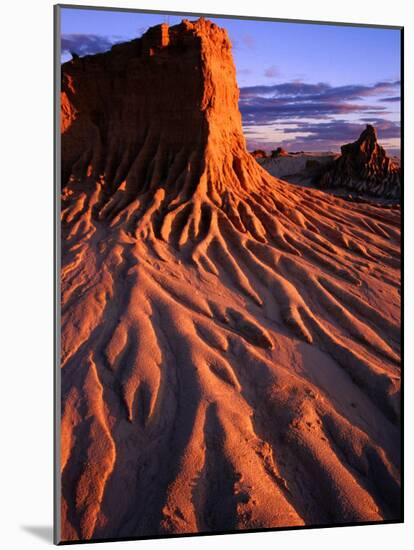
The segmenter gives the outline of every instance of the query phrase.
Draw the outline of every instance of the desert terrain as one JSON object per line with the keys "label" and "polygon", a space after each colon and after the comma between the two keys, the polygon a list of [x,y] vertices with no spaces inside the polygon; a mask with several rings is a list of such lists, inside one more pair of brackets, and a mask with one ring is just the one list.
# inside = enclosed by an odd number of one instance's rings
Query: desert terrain
{"label": "desert terrain", "polygon": [[330,152],[288,152],[280,147],[269,154],[262,150],[253,151],[252,155],[256,158],[260,165],[272,175],[290,182],[305,186],[325,189],[332,193],[342,196],[347,195],[353,199],[379,199],[376,203],[381,204],[387,203],[399,205],[401,198],[401,178],[400,159],[396,157],[389,157],[383,147],[379,144],[376,129],[371,125],[367,125],[357,140],[341,147],[341,154]]}
{"label": "desert terrain", "polygon": [[150,28],[141,38],[115,46],[106,53],[77,58],[62,64],[61,126],[62,142],[61,394],[61,537],[63,541],[181,534],[392,520],[400,519],[400,209],[398,201],[386,205],[372,201],[346,201],[323,189],[290,183],[270,173],[247,151],[238,104],[239,96],[230,40],[225,30],[204,19]]}

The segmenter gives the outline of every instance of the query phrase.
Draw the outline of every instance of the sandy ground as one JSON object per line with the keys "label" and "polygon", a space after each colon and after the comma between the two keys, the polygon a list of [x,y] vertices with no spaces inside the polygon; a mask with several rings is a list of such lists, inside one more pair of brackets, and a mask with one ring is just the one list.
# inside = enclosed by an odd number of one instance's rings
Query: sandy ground
{"label": "sandy ground", "polygon": [[301,153],[288,153],[287,155],[273,158],[261,158],[257,159],[260,165],[275,177],[284,179],[292,183],[298,183],[304,185],[311,185],[311,182],[315,165],[319,167],[327,164],[338,158],[339,154],[331,152],[305,152]]}
{"label": "sandy ground", "polygon": [[[301,152],[297,153],[289,153],[285,155],[273,158],[269,157],[263,158],[258,158],[257,161],[267,172],[276,177],[303,186],[321,188],[319,181],[323,173],[334,161],[340,157],[340,153],[326,152]],[[384,183],[367,184],[371,189],[370,193],[363,189],[365,181],[361,180],[360,184],[362,188],[358,190],[347,187],[337,185],[334,187],[323,185],[323,189],[339,196],[356,200],[372,201],[378,204],[398,204],[401,202],[400,191],[400,183],[391,183],[384,193],[380,190],[384,188]],[[392,156],[390,158],[393,164],[399,167],[400,161],[399,157]],[[373,193],[375,187],[379,192]],[[394,186],[396,191],[391,191]]]}
{"label": "sandy ground", "polygon": [[194,213],[177,222],[176,213],[157,238],[145,217],[137,222],[135,231],[126,230],[123,216],[116,217],[109,227],[93,221],[90,210],[97,194],[76,193],[63,211],[62,324],[63,413],[62,420],[62,451],[64,534],[66,538],[140,535],[390,519],[399,515],[399,210],[345,202],[324,193],[291,186],[276,180],[269,195],[238,204],[239,227],[207,200],[198,210],[199,229],[191,238],[188,229]]}

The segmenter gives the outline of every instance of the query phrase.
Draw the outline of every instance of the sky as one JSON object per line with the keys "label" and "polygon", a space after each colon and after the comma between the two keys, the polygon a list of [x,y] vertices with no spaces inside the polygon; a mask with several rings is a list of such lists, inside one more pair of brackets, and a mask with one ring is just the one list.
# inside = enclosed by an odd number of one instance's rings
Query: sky
{"label": "sky", "polygon": [[[233,46],[233,53],[240,92],[240,110],[242,114],[244,132],[249,150],[260,148],[269,151],[281,146],[290,151],[338,151],[341,145],[356,139],[368,122],[377,128],[379,140],[390,154],[400,154],[400,30],[375,28],[218,18],[208,17],[227,30]],[[113,44],[139,37],[151,26],[164,22],[174,25],[180,22],[184,16],[63,8],[61,12],[61,32],[62,62],[71,59],[71,51],[81,56],[108,50]],[[190,20],[197,17],[187,16]]]}

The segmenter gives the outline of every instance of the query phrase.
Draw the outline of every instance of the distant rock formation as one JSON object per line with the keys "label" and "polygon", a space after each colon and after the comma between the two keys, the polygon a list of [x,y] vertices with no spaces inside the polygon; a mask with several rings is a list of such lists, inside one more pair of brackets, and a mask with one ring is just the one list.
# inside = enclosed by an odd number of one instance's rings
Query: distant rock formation
{"label": "distant rock formation", "polygon": [[398,198],[401,194],[401,182],[400,169],[397,163],[388,157],[383,147],[379,145],[375,128],[371,125],[367,125],[365,130],[361,134],[357,141],[341,146],[341,154],[316,180],[320,187],[329,188],[335,188],[342,187],[359,192],[386,198]]}
{"label": "distant rock formation", "polygon": [[252,150],[251,155],[256,159],[263,158],[267,158],[267,155],[265,151],[260,149],[258,149],[253,151]]}
{"label": "distant rock formation", "polygon": [[284,156],[288,156],[288,152],[284,149],[281,147],[277,147],[276,149],[271,152],[271,158],[276,158]]}

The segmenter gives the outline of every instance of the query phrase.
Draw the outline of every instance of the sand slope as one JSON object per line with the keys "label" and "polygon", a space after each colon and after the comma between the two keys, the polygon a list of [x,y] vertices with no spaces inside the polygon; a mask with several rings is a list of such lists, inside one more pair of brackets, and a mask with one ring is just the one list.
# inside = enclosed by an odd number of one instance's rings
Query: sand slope
{"label": "sand slope", "polygon": [[[204,20],[170,28],[170,44],[142,50],[137,75],[149,63],[171,64],[186,43],[188,60],[181,65],[182,74],[197,60],[201,80],[191,113],[176,113],[174,104],[154,114],[141,143],[132,124],[123,127],[124,113],[147,113],[151,98],[144,109],[116,89],[119,83],[114,77],[110,109],[98,97],[90,104],[80,98],[90,97],[92,80],[102,92],[115,52],[78,60],[63,67],[63,142],[65,177],[62,200],[62,532],[63,540],[273,527],[399,518],[400,246],[400,208],[382,208],[366,203],[349,203],[320,191],[296,187],[272,177],[247,153],[242,133],[230,46],[225,32]],[[135,64],[122,49],[116,49],[116,67],[123,86],[129,87],[122,61]],[[152,95],[158,97],[166,85],[153,76]],[[175,115],[174,140],[169,142],[167,122]],[[188,133],[201,128],[195,140]],[[128,150],[122,169],[122,150]]]}
{"label": "sand slope", "polygon": [[325,167],[333,162],[339,155],[331,152],[321,153],[302,152],[304,153],[289,153],[276,157],[268,157],[256,159],[260,165],[272,175],[290,182],[295,183],[314,186],[315,175],[321,172]]}

